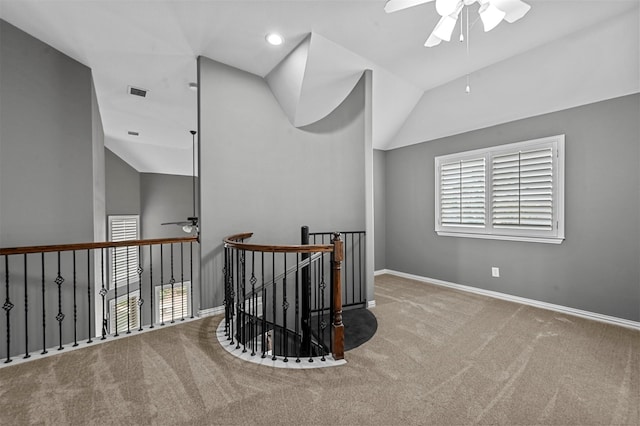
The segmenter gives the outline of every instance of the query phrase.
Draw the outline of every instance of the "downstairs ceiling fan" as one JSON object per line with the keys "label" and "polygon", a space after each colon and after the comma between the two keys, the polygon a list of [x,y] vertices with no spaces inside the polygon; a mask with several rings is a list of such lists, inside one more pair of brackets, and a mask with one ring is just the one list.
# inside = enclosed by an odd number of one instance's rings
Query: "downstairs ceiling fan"
{"label": "downstairs ceiling fan", "polygon": [[[532,7],[520,0],[436,0],[436,9],[441,18],[425,43],[425,47],[432,47],[438,45],[442,40],[450,41],[455,26],[459,16],[464,6],[470,6],[476,2],[480,4],[479,14],[484,26],[484,31],[487,32],[496,27],[503,19],[510,23],[513,23],[523,17],[529,10]],[[433,0],[388,0],[384,8],[385,12],[390,13],[433,1]]]}
{"label": "downstairs ceiling fan", "polygon": [[191,130],[190,132],[192,136],[193,146],[192,179],[192,190],[193,212],[192,216],[188,217],[186,221],[182,221],[170,222],[163,223],[160,225],[176,225],[181,226],[184,232],[189,233],[193,232],[198,233],[198,218],[196,215],[196,185],[195,178],[196,180],[195,167],[195,136],[197,132],[195,130]]}

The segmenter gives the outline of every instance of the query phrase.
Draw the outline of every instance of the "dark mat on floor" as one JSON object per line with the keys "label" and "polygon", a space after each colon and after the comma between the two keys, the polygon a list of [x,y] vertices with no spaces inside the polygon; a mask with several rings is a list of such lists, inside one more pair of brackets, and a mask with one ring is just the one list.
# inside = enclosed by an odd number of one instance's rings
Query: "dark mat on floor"
{"label": "dark mat on floor", "polygon": [[371,339],[377,330],[377,320],[374,314],[369,310],[365,308],[357,308],[343,311],[343,319],[345,338],[345,351],[353,349],[361,345]]}

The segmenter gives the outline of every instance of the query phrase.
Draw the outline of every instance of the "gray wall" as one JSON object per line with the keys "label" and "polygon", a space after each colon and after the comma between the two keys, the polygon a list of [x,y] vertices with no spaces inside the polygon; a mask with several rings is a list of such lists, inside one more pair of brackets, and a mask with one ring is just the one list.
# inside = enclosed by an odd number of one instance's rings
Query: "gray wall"
{"label": "gray wall", "polygon": [[375,250],[375,270],[378,271],[386,268],[386,175],[386,151],[374,150],[373,153],[374,202]]}
{"label": "gray wall", "polygon": [[[90,69],[4,21],[0,20],[0,171],[0,247],[90,242],[104,233],[104,186],[103,135],[100,114],[93,88]],[[25,351],[24,292],[26,287],[30,309],[28,319],[30,351],[43,346],[41,330],[42,318],[42,282],[40,256],[29,255],[25,269],[22,256],[9,256],[10,298],[13,302],[11,329],[12,352]],[[58,273],[56,253],[45,255],[45,289],[47,297],[44,306],[48,330],[45,346],[50,347],[58,343],[58,286],[53,282]],[[60,289],[62,312],[66,315],[62,323],[63,342],[73,338],[73,294],[74,282],[70,251],[61,255],[60,275],[65,280]],[[79,319],[90,317],[90,308],[86,297],[88,277],[86,253],[78,253],[75,286],[78,295],[77,310]],[[77,326],[78,339],[84,339],[88,333],[88,324],[84,321]],[[4,353],[6,325],[3,319],[0,335],[0,352]],[[4,260],[0,272],[4,277]]]}
{"label": "gray wall", "polygon": [[[394,270],[500,292],[637,321],[640,320],[640,194],[639,187],[640,95],[636,94],[526,119],[416,145],[388,151],[386,161],[387,183],[386,203],[387,221],[387,268]],[[560,245],[446,237],[438,237],[434,231],[434,156],[547,136],[566,134],[565,212],[566,222],[566,240]],[[491,278],[491,266],[500,267],[501,278]]]}
{"label": "gray wall", "polygon": [[111,151],[105,147],[106,193],[106,215],[131,215],[140,214],[141,210],[141,184],[140,173]]}
{"label": "gray wall", "polygon": [[341,106],[320,122],[302,129],[295,128],[289,122],[263,79],[223,64],[201,57],[199,61],[200,123],[201,230],[203,303],[205,307],[220,306],[223,300],[222,271],[222,238],[233,233],[254,231],[253,243],[294,244],[299,241],[300,226],[307,225],[313,230],[342,229],[363,229],[365,225],[365,119],[364,115],[365,87],[362,80]]}
{"label": "gray wall", "polygon": [[2,66],[0,77],[0,139],[2,154],[0,158],[0,192],[2,201],[0,213],[0,246],[65,243],[92,241],[94,234],[93,206],[94,190],[92,132],[92,85],[90,69],[0,19],[0,58]]}

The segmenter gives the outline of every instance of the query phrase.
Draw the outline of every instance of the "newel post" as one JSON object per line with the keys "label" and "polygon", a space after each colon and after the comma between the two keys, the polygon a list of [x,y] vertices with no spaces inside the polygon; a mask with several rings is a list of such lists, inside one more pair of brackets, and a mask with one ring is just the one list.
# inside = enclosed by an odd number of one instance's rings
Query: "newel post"
{"label": "newel post", "polygon": [[333,331],[333,355],[334,359],[339,360],[344,359],[344,326],[342,322],[341,277],[341,270],[343,258],[343,241],[341,240],[340,233],[334,233],[332,242],[334,246],[334,250],[332,254],[332,276],[333,287],[332,291],[333,295],[333,309],[334,315],[332,327]]}

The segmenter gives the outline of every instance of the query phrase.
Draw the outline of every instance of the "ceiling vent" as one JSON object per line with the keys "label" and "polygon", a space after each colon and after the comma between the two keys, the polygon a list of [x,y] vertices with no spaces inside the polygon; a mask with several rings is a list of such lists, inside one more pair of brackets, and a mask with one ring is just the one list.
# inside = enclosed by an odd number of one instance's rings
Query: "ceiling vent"
{"label": "ceiling vent", "polygon": [[135,96],[146,97],[148,90],[134,87],[132,86],[128,86],[128,93]]}

